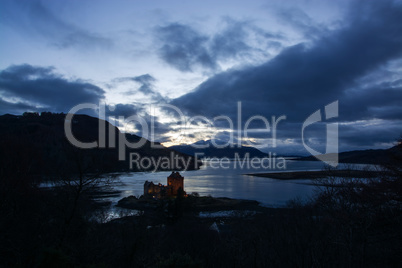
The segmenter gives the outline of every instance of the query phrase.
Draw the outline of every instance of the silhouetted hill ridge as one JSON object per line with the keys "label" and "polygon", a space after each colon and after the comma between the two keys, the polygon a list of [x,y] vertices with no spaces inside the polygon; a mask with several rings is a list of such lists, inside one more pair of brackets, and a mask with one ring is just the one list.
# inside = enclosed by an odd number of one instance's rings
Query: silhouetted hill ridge
{"label": "silhouetted hill ridge", "polygon": [[[138,169],[135,165],[130,170],[129,161],[129,154],[133,152],[137,153],[142,157],[153,158],[177,156],[182,157],[186,162],[190,158],[190,169],[196,168],[195,158],[162,146],[158,143],[153,143],[162,147],[157,149],[153,148],[151,143],[148,139],[141,148],[136,149],[126,148],[126,160],[118,161],[118,153],[119,135],[124,135],[129,142],[133,143],[138,141],[142,138],[133,134],[123,134],[115,127],[105,120],[106,130],[106,147],[108,147],[109,133],[109,127],[114,133],[115,148],[105,148],[81,149],[74,146],[67,140],[64,131],[64,121],[67,114],[55,114],[46,112],[41,114],[33,113],[25,113],[21,116],[7,114],[0,116],[0,171],[5,172],[17,172],[17,171],[34,173],[40,175],[63,176],[70,173],[86,173],[132,171],[141,171],[145,169]],[[99,119],[86,115],[74,115],[72,125],[72,132],[76,139],[82,142],[89,142],[98,141],[99,131]],[[184,168],[173,164],[165,170],[181,170]],[[155,166],[151,165],[147,170],[153,170]]]}
{"label": "silhouetted hill ridge", "polygon": [[[342,163],[367,164],[392,165],[396,164],[399,165],[402,163],[399,163],[402,158],[402,148],[401,144],[395,146],[388,149],[378,149],[358,150],[343,152],[339,153],[339,162]],[[296,159],[303,161],[318,161],[314,156],[309,156],[307,157],[303,157]]]}
{"label": "silhouetted hill ridge", "polygon": [[[269,155],[253,147],[246,146],[228,145],[222,148],[218,148],[213,144],[211,140],[203,141],[204,140],[188,145],[177,145],[168,147],[175,150],[189,155],[202,154],[201,158],[202,157],[211,157],[221,158],[225,157],[229,158],[233,158],[237,157],[242,158],[248,153],[250,158],[256,157],[263,158]],[[221,141],[216,141],[217,145],[221,146],[226,143]],[[205,148],[196,148],[202,146],[208,146]]]}

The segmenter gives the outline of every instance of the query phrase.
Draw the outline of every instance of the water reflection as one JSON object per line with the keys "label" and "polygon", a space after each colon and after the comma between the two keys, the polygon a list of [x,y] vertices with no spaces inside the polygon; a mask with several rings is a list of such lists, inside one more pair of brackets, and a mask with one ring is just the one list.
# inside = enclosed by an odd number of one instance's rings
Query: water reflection
{"label": "water reflection", "polygon": [[[180,172],[185,178],[184,184],[186,193],[197,192],[201,195],[210,195],[214,197],[224,197],[256,200],[267,206],[285,206],[289,199],[300,198],[305,199],[311,195],[315,187],[311,185],[310,179],[302,180],[281,180],[251,176],[245,174],[261,172],[276,172],[284,170],[261,168],[254,168],[249,165],[243,165],[243,168],[239,168],[239,164],[231,160],[229,168],[213,168],[218,165],[206,161],[200,170]],[[146,180],[158,183],[166,184],[166,180],[171,172],[138,172],[134,173],[124,173],[119,175],[114,185],[114,190],[122,191],[120,196],[108,199],[114,203],[122,198],[131,195],[140,196],[143,192],[143,185]],[[322,170],[324,166],[323,162],[313,161],[298,161],[286,160],[286,171],[305,171]]]}

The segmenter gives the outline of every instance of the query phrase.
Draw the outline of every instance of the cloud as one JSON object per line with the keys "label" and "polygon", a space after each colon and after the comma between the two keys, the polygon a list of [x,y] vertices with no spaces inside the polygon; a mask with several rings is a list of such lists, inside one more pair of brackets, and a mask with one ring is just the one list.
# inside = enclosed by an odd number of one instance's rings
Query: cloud
{"label": "cloud", "polygon": [[112,40],[101,36],[69,23],[53,13],[39,1],[34,0],[30,1],[6,1],[2,6],[2,15],[0,18],[0,23],[2,23],[12,27],[24,35],[30,35],[35,37],[39,36],[47,39],[48,43],[59,48],[66,48],[75,47],[87,49],[100,48],[110,48],[113,44]]}
{"label": "cloud", "polygon": [[252,48],[248,45],[246,40],[249,36],[247,29],[248,24],[244,22],[237,21],[227,18],[226,21],[227,26],[224,30],[218,33],[212,37],[210,49],[216,58],[231,59],[239,57],[241,54],[251,50]]}
{"label": "cloud", "polygon": [[166,26],[156,28],[156,33],[158,38],[163,45],[159,50],[159,54],[162,59],[169,64],[181,71],[192,71],[194,67],[198,66],[206,68],[215,69],[216,67],[216,63],[205,47],[208,37],[201,34],[189,26],[177,23],[173,23]]}
{"label": "cloud", "polygon": [[110,116],[117,117],[122,116],[125,118],[135,115],[137,115],[145,110],[143,108],[141,105],[137,104],[117,104],[115,105],[109,106],[109,109],[106,110],[106,116]]}
{"label": "cloud", "polygon": [[148,74],[138,76],[134,77],[122,77],[113,79],[112,83],[108,85],[111,89],[112,88],[117,84],[115,83],[130,82],[134,82],[140,84],[140,87],[136,89],[131,89],[125,92],[124,93],[124,94],[129,96],[137,93],[138,92],[142,93],[142,94],[151,98],[153,103],[154,102],[158,102],[165,101],[165,98],[158,92],[154,89],[154,84],[157,80],[152,76]]}
{"label": "cloud", "polygon": [[320,36],[328,30],[325,25],[321,25],[316,22],[310,17],[302,10],[298,8],[293,7],[293,8],[282,9],[277,12],[278,17],[281,22],[289,25],[293,28],[296,29],[302,33],[304,37],[316,39],[314,38],[320,38]]}
{"label": "cloud", "polygon": [[0,92],[2,102],[7,104],[10,109],[8,111],[12,113],[18,113],[25,108],[29,110],[43,110],[59,112],[67,112],[74,106],[81,103],[97,103],[104,98],[104,91],[100,88],[90,83],[79,80],[69,80],[61,76],[54,72],[54,68],[50,67],[39,67],[26,64],[22,65],[14,65],[5,69],[0,72]]}
{"label": "cloud", "polygon": [[[169,140],[169,134],[172,130],[172,126],[173,127],[177,125],[174,123],[162,123],[159,117],[149,114],[147,109],[147,105],[139,103],[133,104],[118,104],[110,106],[106,109],[106,117],[109,122],[117,126],[122,127],[121,130],[128,132],[133,132],[137,135],[141,136],[150,140],[160,142],[164,142]],[[119,117],[123,117],[124,121]],[[130,122],[130,116],[132,120]]]}
{"label": "cloud", "polygon": [[[234,59],[249,60],[253,53],[263,54],[267,54],[263,49],[271,47],[276,49],[281,47],[281,42],[284,38],[282,34],[265,31],[257,27],[250,21],[239,21],[228,17],[223,19],[222,23],[223,27],[214,34],[207,35],[199,32],[191,26],[179,23],[172,23],[162,27],[158,27],[155,32],[158,42],[163,44],[158,51],[159,55],[166,63],[179,70],[185,72],[191,72],[198,68],[215,71],[220,69],[220,63]],[[256,47],[256,44],[248,44],[256,39],[258,43],[263,43],[263,47]]]}
{"label": "cloud", "polygon": [[[360,78],[376,71],[392,60],[400,58],[402,54],[402,16],[401,3],[390,1],[367,2],[361,1],[353,4],[341,27],[331,31],[316,31],[313,25],[311,29],[318,36],[311,45],[299,44],[287,48],[274,58],[260,65],[222,72],[204,82],[191,92],[172,101],[171,104],[178,106],[191,115],[202,115],[210,117],[225,115],[235,119],[237,114],[237,102],[242,101],[242,116],[246,119],[254,115],[260,114],[268,118],[274,115],[287,115],[287,121],[301,124],[311,113],[336,100],[340,102],[340,121],[379,118],[401,120],[401,92],[400,87],[382,84],[368,87],[357,83]],[[402,78],[396,79],[388,82],[392,84]],[[308,20],[304,25],[309,28]]]}
{"label": "cloud", "polygon": [[[40,111],[63,112],[67,112],[77,104],[85,103],[98,104],[104,100],[104,90],[90,83],[80,80],[69,80],[61,76],[55,72],[53,67],[39,67],[26,64],[24,65],[13,65],[0,72],[0,113],[22,114],[24,112],[29,111],[42,112]],[[147,105],[143,103],[120,104],[120,103],[112,106],[107,106],[105,112],[106,119],[111,123],[117,126],[121,126],[123,131],[136,133],[152,140],[163,141],[167,139],[165,134],[172,130],[169,124],[161,123],[158,117],[153,116],[147,113]],[[159,94],[152,90],[152,84],[155,80],[150,74],[129,78],[120,78],[141,83],[140,91],[150,95]],[[129,124],[125,124],[118,118],[122,116],[125,120],[132,116],[139,116],[144,120],[146,129],[137,121],[134,121]],[[98,116],[98,112],[89,109],[85,109],[78,112],[94,116]],[[151,127],[154,131],[151,133]]]}
{"label": "cloud", "polygon": [[353,90],[346,91],[341,98],[343,100],[340,107],[346,121],[371,119],[374,118],[379,118],[389,120],[401,120],[402,110],[402,86],[396,87],[389,86],[389,83],[383,83],[381,84],[377,84],[371,87],[362,89],[363,88],[357,88]]}
{"label": "cloud", "polygon": [[13,114],[17,114],[19,115],[25,113],[23,112],[32,111],[37,111],[37,107],[27,104],[19,102],[10,102],[3,100],[0,96],[0,115],[9,113]]}
{"label": "cloud", "polygon": [[389,147],[395,145],[395,142],[401,133],[400,121],[388,120],[375,120],[367,121],[364,120],[353,123],[355,124],[340,125],[340,134],[342,142],[341,146],[344,148],[359,149],[364,148],[367,144],[371,144],[371,148],[381,148],[385,144]]}
{"label": "cloud", "polygon": [[141,86],[139,89],[139,91],[147,95],[152,94],[150,95],[155,94],[155,92],[152,88],[153,84],[156,80],[155,78],[148,74],[144,74],[146,75],[143,75],[132,78],[132,80],[137,82],[141,84]]}

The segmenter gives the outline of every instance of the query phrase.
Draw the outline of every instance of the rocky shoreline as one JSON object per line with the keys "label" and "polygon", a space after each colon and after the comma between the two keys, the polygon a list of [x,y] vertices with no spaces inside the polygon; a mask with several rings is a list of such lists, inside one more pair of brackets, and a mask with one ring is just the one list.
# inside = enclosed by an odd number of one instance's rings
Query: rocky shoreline
{"label": "rocky shoreline", "polygon": [[260,206],[260,203],[254,200],[234,199],[223,197],[200,196],[196,195],[189,195],[189,196],[180,198],[158,199],[147,197],[142,196],[138,198],[134,196],[129,196],[122,199],[118,201],[117,207],[129,209],[142,210],[156,210],[160,208],[169,203],[181,203],[184,211],[191,211],[195,212],[206,211],[238,210],[254,210],[259,211],[265,208]]}

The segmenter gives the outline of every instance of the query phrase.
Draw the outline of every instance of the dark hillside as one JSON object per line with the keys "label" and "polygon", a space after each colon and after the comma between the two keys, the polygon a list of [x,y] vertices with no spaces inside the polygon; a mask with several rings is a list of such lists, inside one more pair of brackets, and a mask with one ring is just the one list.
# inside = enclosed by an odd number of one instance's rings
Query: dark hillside
{"label": "dark hillside", "polygon": [[[398,165],[402,164],[398,161],[402,158],[402,147],[399,143],[399,145],[392,147],[388,149],[380,149],[360,150],[344,152],[339,153],[339,162],[342,163],[368,164],[389,165]],[[309,161],[316,161],[317,159],[313,156],[306,157],[301,157],[296,160]]]}
{"label": "dark hillside", "polygon": [[[253,147],[245,146],[229,145],[222,148],[218,148],[209,140],[207,141],[199,141],[193,144],[187,145],[180,145],[168,147],[170,148],[183,153],[190,155],[200,154],[200,157],[221,158],[225,157],[230,158],[244,158],[248,154],[250,158],[258,157],[259,158],[267,157],[267,154]],[[206,148],[196,148],[201,146]]]}
{"label": "dark hillside", "polygon": [[[127,171],[140,171],[135,164],[130,170],[129,159],[129,154],[134,152],[139,154],[141,158],[146,157],[151,158],[179,156],[186,161],[190,158],[190,169],[197,168],[194,159],[189,156],[165,147],[159,148],[152,148],[151,142],[147,140],[143,146],[137,149],[126,148],[125,161],[119,161],[118,154],[119,135],[124,135],[128,142],[135,143],[142,138],[132,134],[123,134],[115,127],[106,122],[106,148],[80,149],[69,143],[64,132],[64,124],[65,114],[38,113],[26,113],[22,116],[6,115],[0,116],[0,167],[2,171],[18,172],[18,170],[24,170],[32,174],[41,175],[46,175],[70,173],[91,173]],[[98,141],[99,132],[98,119],[85,115],[74,115],[72,125],[72,131],[77,140],[84,142]],[[110,148],[108,131],[110,127],[114,132],[114,137],[115,148]],[[183,166],[171,165],[168,170],[182,170]],[[147,170],[153,170],[155,165],[151,165]]]}

